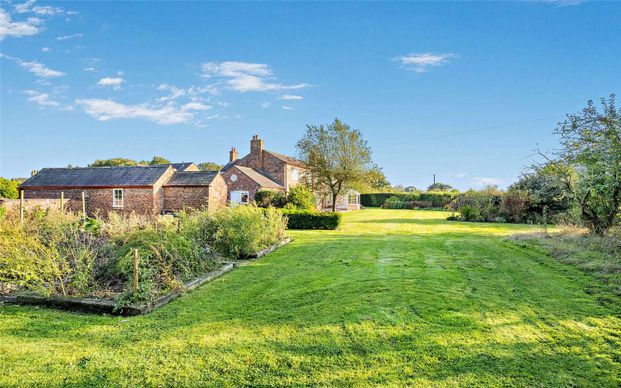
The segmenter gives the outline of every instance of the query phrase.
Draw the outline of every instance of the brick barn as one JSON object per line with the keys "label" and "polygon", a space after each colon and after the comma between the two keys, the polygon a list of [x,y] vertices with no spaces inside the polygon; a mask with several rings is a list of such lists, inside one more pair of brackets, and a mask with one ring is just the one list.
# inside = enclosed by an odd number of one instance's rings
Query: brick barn
{"label": "brick barn", "polygon": [[128,213],[133,212],[146,215],[153,215],[180,210],[184,208],[215,208],[226,205],[228,192],[224,178],[217,172],[200,171],[192,162],[167,165],[103,167],[71,168],[44,168],[20,185],[18,190],[23,191],[24,199],[59,199],[62,193],[68,204],[68,210],[80,211],[82,194],[84,193],[87,213],[91,215],[98,214],[104,216],[111,212]]}

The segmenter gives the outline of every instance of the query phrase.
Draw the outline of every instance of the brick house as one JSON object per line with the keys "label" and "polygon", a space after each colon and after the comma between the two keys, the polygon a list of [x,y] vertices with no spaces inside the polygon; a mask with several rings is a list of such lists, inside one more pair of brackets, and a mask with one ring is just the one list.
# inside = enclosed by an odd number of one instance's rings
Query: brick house
{"label": "brick house", "polygon": [[228,191],[224,179],[219,173],[198,171],[197,166],[191,162],[165,165],[71,168],[44,168],[22,183],[19,187],[26,199],[59,199],[62,192],[70,211],[81,211],[81,200],[84,192],[86,208],[88,215],[98,214],[104,216],[111,212],[128,213],[134,212],[139,214],[152,215],[189,208],[215,208],[226,204]]}
{"label": "brick house", "polygon": [[292,187],[301,183],[306,170],[304,163],[294,158],[264,149],[264,141],[254,134],[250,142],[250,153],[239,159],[236,148],[232,148],[229,155],[229,163],[223,167],[221,172],[229,189],[229,200],[237,203],[248,203],[252,202],[257,191],[263,189],[280,190],[286,192]]}

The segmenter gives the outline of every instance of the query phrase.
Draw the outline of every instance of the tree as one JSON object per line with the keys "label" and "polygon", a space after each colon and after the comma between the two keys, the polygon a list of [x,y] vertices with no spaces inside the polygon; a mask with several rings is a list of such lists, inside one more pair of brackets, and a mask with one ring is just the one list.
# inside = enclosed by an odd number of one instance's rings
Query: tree
{"label": "tree", "polygon": [[619,222],[621,199],[621,106],[616,106],[615,95],[611,95],[608,99],[601,99],[602,110],[600,112],[590,99],[586,107],[579,113],[568,115],[566,120],[558,124],[555,132],[561,136],[562,149],[559,155],[563,162],[573,165],[578,175],[574,198],[580,206],[581,218],[588,228],[597,234],[603,234]]}
{"label": "tree", "polygon": [[418,192],[419,190],[414,186],[406,186],[404,189],[405,192]]}
{"label": "tree", "polygon": [[287,196],[287,203],[294,207],[298,209],[305,210],[317,210],[317,203],[316,198],[312,191],[307,187],[303,185],[298,185],[289,189]]}
{"label": "tree", "polygon": [[129,159],[125,158],[110,158],[112,159],[96,160],[88,167],[100,167],[123,166],[135,166],[139,163],[134,160]]}
{"label": "tree", "polygon": [[436,182],[428,187],[427,190],[428,191],[441,191],[445,192],[453,190],[453,187],[447,184]]}
{"label": "tree", "polygon": [[198,168],[203,171],[219,171],[223,168],[222,167],[221,165],[214,162],[204,162],[198,164]]}
{"label": "tree", "polygon": [[383,189],[387,187],[390,187],[390,183],[386,177],[384,173],[382,168],[375,164],[374,164],[369,171],[366,180],[368,185],[371,189],[378,190]]}
{"label": "tree", "polygon": [[171,162],[167,159],[161,156],[154,156],[150,162],[147,164],[153,165],[166,164],[170,164]]}
{"label": "tree", "polygon": [[0,177],[0,198],[14,199],[18,197],[18,187],[19,183],[16,180],[8,179]]}
{"label": "tree", "polygon": [[371,151],[359,130],[353,130],[346,124],[335,118],[333,123],[326,126],[307,125],[307,130],[303,138],[297,142],[297,147],[301,160],[305,162],[313,185],[316,189],[329,193],[332,198],[332,211],[336,210],[336,198],[347,189],[368,179],[369,172],[372,168]]}

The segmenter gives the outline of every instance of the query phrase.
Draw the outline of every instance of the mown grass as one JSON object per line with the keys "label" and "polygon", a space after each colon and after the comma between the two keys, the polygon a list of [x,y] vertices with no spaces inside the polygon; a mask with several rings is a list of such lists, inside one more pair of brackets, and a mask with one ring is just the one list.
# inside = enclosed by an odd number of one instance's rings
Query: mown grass
{"label": "mown grass", "polygon": [[521,225],[446,222],[443,212],[374,209],[347,214],[341,231],[290,231],[295,241],[262,259],[242,267],[147,316],[128,318],[106,317],[19,306],[0,306],[0,385],[197,385],[201,384],[252,385],[314,384],[319,385],[552,385],[619,386],[621,382],[621,302],[597,278],[546,255],[541,250],[503,238],[516,233],[532,233],[535,228]]}

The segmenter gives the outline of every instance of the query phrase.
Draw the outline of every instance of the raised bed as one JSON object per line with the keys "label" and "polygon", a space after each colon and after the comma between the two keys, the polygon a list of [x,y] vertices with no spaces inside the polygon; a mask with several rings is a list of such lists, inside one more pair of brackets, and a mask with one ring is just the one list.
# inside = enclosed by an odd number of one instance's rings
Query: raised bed
{"label": "raised bed", "polygon": [[[168,303],[186,293],[204,284],[217,278],[234,269],[238,263],[226,263],[218,269],[186,283],[182,286],[165,295],[159,297],[152,301],[137,303],[121,307],[117,309],[115,300],[111,299],[79,298],[56,296],[51,296],[47,297],[36,294],[22,294],[11,296],[0,297],[0,302],[15,304],[34,305],[38,305],[68,310],[105,314],[128,316],[142,315],[150,312]],[[279,243],[251,255],[241,258],[242,259],[256,259],[264,256],[278,248],[290,242],[289,237]]]}

